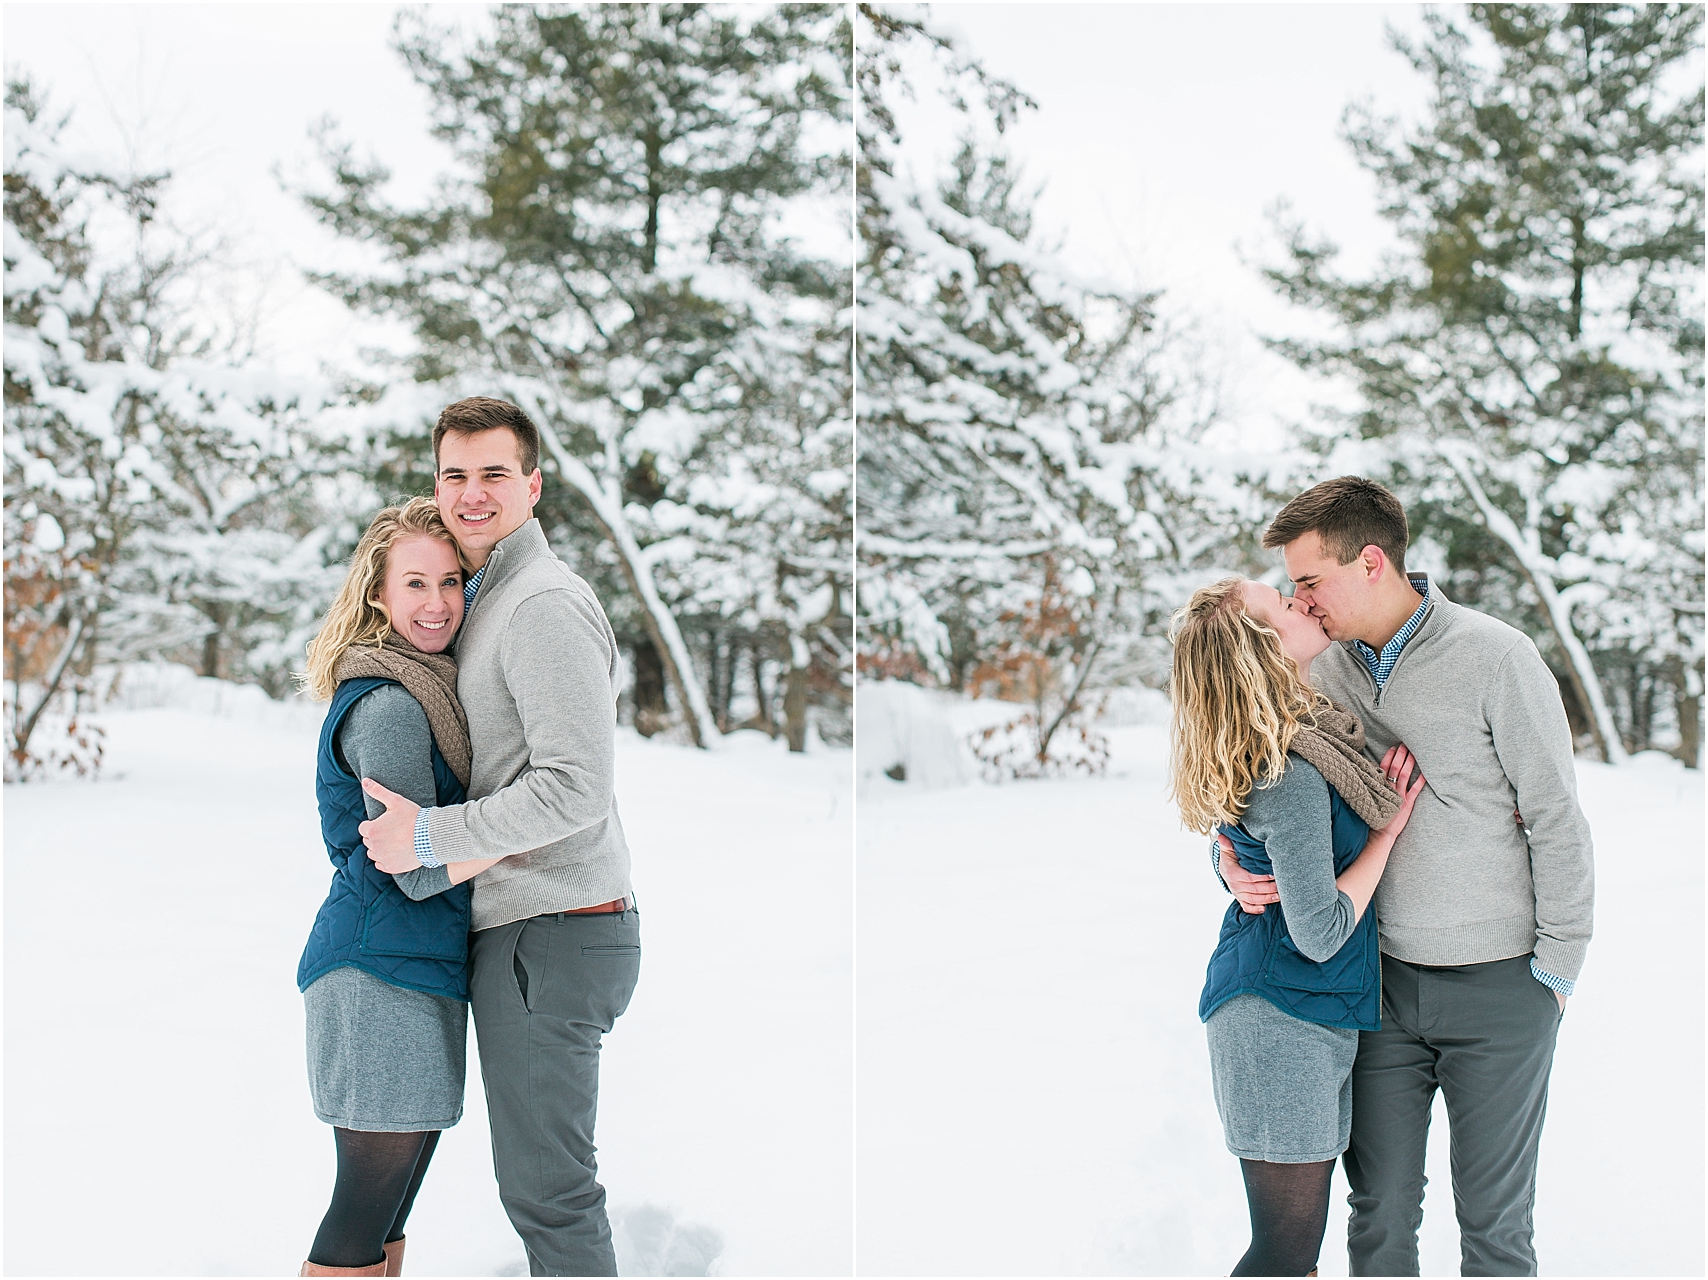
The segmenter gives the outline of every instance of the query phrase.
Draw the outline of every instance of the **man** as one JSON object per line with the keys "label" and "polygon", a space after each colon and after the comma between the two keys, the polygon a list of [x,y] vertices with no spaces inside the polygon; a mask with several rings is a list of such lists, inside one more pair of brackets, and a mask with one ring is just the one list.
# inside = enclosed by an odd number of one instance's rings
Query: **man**
{"label": "man", "polygon": [[[1375,894],[1382,956],[1382,1030],[1362,1033],[1353,1075],[1353,1124],[1344,1164],[1352,1190],[1349,1252],[1352,1275],[1417,1275],[1427,1129],[1434,1092],[1443,1091],[1452,1132],[1451,1164],[1465,1275],[1536,1275],[1532,1220],[1537,1155],[1557,1028],[1590,939],[1593,890],[1591,835],[1577,802],[1571,737],[1555,681],[1528,637],[1491,617],[1448,601],[1426,576],[1406,574],[1407,520],[1398,499],[1375,482],[1346,476],[1319,484],[1287,504],[1265,533],[1264,547],[1281,547],[1295,594],[1337,644],[1315,661],[1315,687],[1358,714],[1374,757],[1403,741],[1428,782]],[[1278,901],[1272,880],[1246,875],[1224,848],[1221,873],[1248,911]]]}
{"label": "man", "polygon": [[527,1249],[531,1275],[611,1276],[617,1272],[593,1145],[601,1038],[628,1005],[640,968],[639,922],[629,878],[629,857],[614,797],[614,737],[618,655],[612,629],[590,587],[555,558],[532,511],[541,493],[538,429],[518,407],[478,396],[446,407],[434,428],[435,501],[474,572],[465,589],[465,619],[456,643],[459,698],[467,716],[474,760],[467,804],[424,809],[364,778],[364,789],[387,805],[384,815],[360,827],[374,863],[387,873],[451,863],[453,882],[473,876],[470,989],[502,1203]]}

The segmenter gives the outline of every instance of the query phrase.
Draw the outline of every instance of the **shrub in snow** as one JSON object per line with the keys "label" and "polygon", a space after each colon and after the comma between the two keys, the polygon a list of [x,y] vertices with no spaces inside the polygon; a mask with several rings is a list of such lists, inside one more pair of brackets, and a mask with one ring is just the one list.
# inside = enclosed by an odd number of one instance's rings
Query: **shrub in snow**
{"label": "shrub in snow", "polygon": [[94,701],[83,682],[47,694],[38,684],[5,682],[5,715],[8,738],[4,769],[5,783],[22,783],[71,775],[92,780],[99,777],[105,755],[105,731],[92,717]]}
{"label": "shrub in snow", "polygon": [[1018,608],[1003,612],[997,619],[1002,637],[988,657],[967,677],[966,688],[975,697],[988,693],[1003,701],[1029,704],[1030,710],[1000,725],[988,727],[969,739],[988,779],[1042,777],[1072,770],[1101,774],[1107,762],[1107,742],[1089,727],[1096,714],[1085,704],[1086,688],[1102,646],[1091,625],[1099,603],[1065,591],[1053,557],[1045,557],[1039,591]]}
{"label": "shrub in snow", "polygon": [[1046,743],[1043,726],[1031,712],[970,735],[968,741],[987,781],[1046,778],[1076,773],[1097,776],[1105,773],[1109,759],[1108,741],[1080,716],[1052,726]]}

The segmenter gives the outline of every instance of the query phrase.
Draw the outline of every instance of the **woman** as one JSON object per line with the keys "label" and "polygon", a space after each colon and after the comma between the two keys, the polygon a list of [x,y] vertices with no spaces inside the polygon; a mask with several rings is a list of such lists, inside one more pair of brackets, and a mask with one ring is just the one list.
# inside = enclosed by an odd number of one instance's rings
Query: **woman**
{"label": "woman", "polygon": [[349,573],[309,651],[303,684],[316,698],[332,700],[320,736],[316,783],[322,830],[335,873],[299,965],[298,984],[305,996],[309,1077],[316,1115],[333,1126],[338,1163],[332,1200],[300,1275],[401,1275],[404,1225],[441,1132],[461,1117],[466,1048],[468,879],[491,863],[467,862],[387,876],[366,858],[357,824],[384,811],[361,791],[361,778],[370,778],[426,807],[463,801],[471,759],[467,722],[456,696],[456,663],[445,653],[462,619],[464,575],[455,544],[432,500],[421,498],[379,512],[356,548]]}
{"label": "woman", "polygon": [[1231,904],[1210,964],[1199,1013],[1207,1025],[1214,1090],[1229,1149],[1241,1160],[1252,1226],[1252,1243],[1231,1275],[1313,1275],[1327,1217],[1330,1175],[1351,1133],[1351,1070],[1360,1031],[1379,1028],[1380,972],[1372,894],[1424,781],[1418,774],[1401,795],[1395,785],[1414,765],[1403,745],[1390,749],[1379,768],[1362,755],[1363,729],[1355,717],[1311,689],[1310,664],[1331,643],[1319,623],[1292,600],[1259,583],[1230,578],[1199,591],[1174,619],[1172,792],[1188,828],[1205,834],[1215,829],[1248,871],[1274,876],[1280,907],[1251,915]]}

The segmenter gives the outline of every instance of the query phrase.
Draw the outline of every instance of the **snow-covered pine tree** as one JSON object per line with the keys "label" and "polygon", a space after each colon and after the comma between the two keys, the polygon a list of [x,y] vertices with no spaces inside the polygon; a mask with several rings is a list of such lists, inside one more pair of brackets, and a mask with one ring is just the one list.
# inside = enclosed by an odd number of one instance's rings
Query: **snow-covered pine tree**
{"label": "snow-covered pine tree", "polygon": [[[784,732],[793,751],[805,749],[809,706],[815,706],[822,736],[843,741],[850,729],[853,670],[851,601],[852,513],[850,498],[852,455],[848,315],[844,308],[816,331],[801,329],[794,359],[749,365],[742,374],[748,412],[730,433],[705,439],[680,503],[663,498],[643,515],[667,594],[695,610],[702,625],[712,617],[748,642],[748,677],[755,687],[756,726]],[[727,711],[735,673],[733,662],[717,672],[727,683],[711,690],[713,703]],[[767,337],[773,344],[783,336],[774,328]]]}
{"label": "snow-covered pine tree", "polygon": [[38,91],[21,78],[7,86],[5,182],[5,622],[8,779],[36,773],[58,748],[31,746],[43,718],[75,721],[97,662],[149,656],[187,656],[215,664],[206,674],[284,677],[289,637],[329,594],[317,523],[301,511],[304,476],[327,457],[305,430],[303,407],[317,391],[239,366],[217,351],[183,296],[199,255],[157,215],[167,175],[138,175],[66,149],[60,140],[66,121],[47,118]]}
{"label": "snow-covered pine tree", "polygon": [[[1056,589],[1080,601],[1072,644],[1052,668],[1066,700],[1083,688],[1090,664],[1114,662],[1167,609],[1169,578],[1227,543],[1200,477],[1227,468],[1197,443],[1216,412],[1213,388],[1156,315],[1156,296],[1079,276],[1033,235],[1030,198],[993,139],[1029,101],[1014,87],[991,77],[920,16],[863,4],[856,79],[861,94],[857,335],[859,637],[864,670],[916,673],[956,687],[1004,642],[1007,625]],[[962,115],[964,140],[947,174],[913,178],[900,124],[916,82],[943,93]]]}
{"label": "snow-covered pine tree", "polygon": [[[413,375],[455,393],[499,393],[524,406],[543,429],[546,465],[584,502],[605,537],[696,743],[711,745],[719,731],[677,618],[683,611],[735,609],[752,594],[746,570],[719,577],[710,600],[666,599],[661,556],[716,549],[696,538],[719,523],[717,511],[699,512],[689,492],[702,476],[734,485],[730,448],[709,442],[748,441],[747,474],[789,482],[766,453],[784,446],[788,430],[767,428],[769,386],[805,381],[800,361],[847,303],[846,237],[816,235],[820,209],[846,181],[849,29],[837,5],[736,8],[608,4],[582,7],[504,6],[492,10],[490,31],[463,50],[416,15],[401,19],[397,47],[433,99],[436,132],[454,147],[462,168],[425,209],[396,209],[382,197],[386,171],[329,146],[334,188],[309,200],[330,227],[375,246],[386,260],[378,273],[325,278],[352,306],[404,319],[417,335]],[[815,555],[811,545],[780,547],[785,557]]]}
{"label": "snow-covered pine tree", "polygon": [[[1449,585],[1474,602],[1492,556],[1520,584],[1518,598],[1479,600],[1522,626],[1529,610],[1575,715],[1608,761],[1650,743],[1645,689],[1670,685],[1681,757],[1697,763],[1703,656],[1703,389],[1700,5],[1471,5],[1463,18],[1427,9],[1423,39],[1396,44],[1434,87],[1426,118],[1412,129],[1359,108],[1347,113],[1347,138],[1382,190],[1383,210],[1405,248],[1362,279],[1338,273],[1332,246],[1284,224],[1288,260],[1266,274],[1284,295],[1332,321],[1332,336],[1275,344],[1305,368],[1350,376],[1366,402],[1352,425],[1390,461],[1395,488],[1436,523],[1419,531],[1451,549]],[[1481,528],[1481,539],[1445,527],[1451,519]]]}
{"label": "snow-covered pine tree", "polygon": [[195,416],[161,406],[163,435],[159,451],[162,517],[135,531],[128,554],[124,594],[115,604],[110,628],[132,639],[115,657],[170,656],[185,658],[204,676],[258,683],[276,698],[290,692],[306,646],[344,575],[340,560],[357,531],[350,522],[375,507],[373,490],[347,471],[355,461],[337,437],[322,436],[318,411],[327,410],[332,388],[282,379],[255,365],[196,370]]}

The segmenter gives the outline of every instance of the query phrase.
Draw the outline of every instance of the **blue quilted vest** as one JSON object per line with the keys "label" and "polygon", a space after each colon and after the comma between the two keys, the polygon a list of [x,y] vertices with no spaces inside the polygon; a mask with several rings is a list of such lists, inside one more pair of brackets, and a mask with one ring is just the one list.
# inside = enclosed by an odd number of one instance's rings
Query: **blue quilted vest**
{"label": "blue quilted vest", "polygon": [[[1375,907],[1369,907],[1337,954],[1320,963],[1308,959],[1293,946],[1279,902],[1268,906],[1262,914],[1247,914],[1235,902],[1227,909],[1198,1010],[1203,1021],[1231,997],[1246,992],[1257,993],[1285,1012],[1306,1022],[1371,1032],[1380,1029],[1380,960]],[[1335,875],[1343,873],[1357,858],[1367,843],[1369,828],[1330,786],[1331,836]],[[1265,845],[1238,826],[1223,825],[1219,830],[1230,838],[1241,866],[1254,874],[1273,874]]]}
{"label": "blue quilted vest", "polygon": [[[471,888],[466,882],[421,901],[412,901],[387,873],[380,871],[365,854],[357,826],[367,818],[361,782],[340,764],[335,749],[338,731],[354,703],[373,688],[394,682],[377,677],[343,681],[336,690],[321,731],[317,761],[316,792],[324,841],[335,870],[329,894],[319,910],[298,968],[297,983],[301,991],[331,969],[352,965],[396,986],[466,1001]],[[438,805],[458,804],[465,800],[465,790],[433,743],[431,754]]]}

